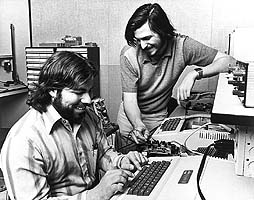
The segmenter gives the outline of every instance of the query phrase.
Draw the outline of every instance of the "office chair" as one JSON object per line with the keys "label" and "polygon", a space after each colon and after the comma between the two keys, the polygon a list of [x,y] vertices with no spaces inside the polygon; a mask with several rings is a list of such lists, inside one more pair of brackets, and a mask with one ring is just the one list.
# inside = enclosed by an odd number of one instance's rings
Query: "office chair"
{"label": "office chair", "polygon": [[1,196],[0,199],[3,199],[1,197],[4,197],[4,200],[10,200],[10,197],[9,197],[7,189],[5,183],[2,172],[1,168],[0,171],[0,196]]}

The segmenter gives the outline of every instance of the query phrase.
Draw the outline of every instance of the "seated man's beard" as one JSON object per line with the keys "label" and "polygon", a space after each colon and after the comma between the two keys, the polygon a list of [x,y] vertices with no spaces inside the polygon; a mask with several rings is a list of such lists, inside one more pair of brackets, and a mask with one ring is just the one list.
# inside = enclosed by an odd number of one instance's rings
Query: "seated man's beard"
{"label": "seated man's beard", "polygon": [[62,102],[62,98],[61,94],[58,93],[56,97],[52,103],[53,106],[58,112],[61,116],[62,117],[67,120],[71,123],[81,123],[82,119],[84,115],[84,113],[83,113],[79,115],[74,115],[74,111],[73,104],[71,107],[67,107],[63,106]]}

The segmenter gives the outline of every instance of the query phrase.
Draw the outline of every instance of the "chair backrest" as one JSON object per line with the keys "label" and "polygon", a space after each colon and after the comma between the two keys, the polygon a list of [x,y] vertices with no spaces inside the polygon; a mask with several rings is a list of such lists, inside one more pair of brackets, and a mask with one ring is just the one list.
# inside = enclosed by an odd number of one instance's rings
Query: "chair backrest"
{"label": "chair backrest", "polygon": [[106,134],[106,136],[108,136],[116,132],[119,128],[120,127],[116,124],[110,121],[110,120],[105,103],[105,100],[102,98],[96,98],[92,100],[92,104],[94,112],[95,112],[100,119],[101,119],[104,130]]}
{"label": "chair backrest", "polygon": [[106,107],[105,102],[106,101],[102,98],[96,98],[92,100],[92,104],[93,108],[94,111],[97,115],[102,121],[103,126],[106,126],[109,122],[110,124],[110,121]]}

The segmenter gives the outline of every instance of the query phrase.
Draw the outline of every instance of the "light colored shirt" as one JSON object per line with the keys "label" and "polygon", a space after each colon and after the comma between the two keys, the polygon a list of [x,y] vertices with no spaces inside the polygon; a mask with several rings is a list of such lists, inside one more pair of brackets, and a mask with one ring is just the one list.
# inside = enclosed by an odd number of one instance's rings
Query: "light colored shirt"
{"label": "light colored shirt", "polygon": [[1,151],[1,166],[9,196],[13,199],[21,200],[40,199],[68,199],[73,200],[80,199],[85,200],[87,191],[98,181],[97,174],[99,168],[106,171],[116,166],[120,156],[115,152],[109,144],[101,128],[99,120],[93,112],[87,111],[81,125],[77,125],[72,128],[67,120],[63,119],[54,108],[53,106],[49,106],[47,112],[41,113],[32,108],[12,127],[5,141]]}

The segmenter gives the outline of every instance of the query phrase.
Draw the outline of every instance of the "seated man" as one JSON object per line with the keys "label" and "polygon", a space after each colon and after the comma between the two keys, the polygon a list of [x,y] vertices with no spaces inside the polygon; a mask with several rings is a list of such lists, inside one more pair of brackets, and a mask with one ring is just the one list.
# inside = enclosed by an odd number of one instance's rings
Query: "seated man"
{"label": "seated man", "polygon": [[[93,85],[93,78],[96,74],[94,66],[86,59],[77,53],[69,52],[57,52],[50,57],[45,63],[41,71],[36,89],[26,103],[32,107],[10,130],[2,148],[1,155],[1,166],[9,196],[12,200],[49,199],[59,199],[108,200],[117,192],[122,191],[124,185],[127,181],[129,177],[133,176],[133,170],[140,168],[143,163],[147,162],[147,159],[137,152],[131,152],[126,155],[122,155],[114,151],[109,145],[98,118],[90,107],[91,99],[89,94]],[[105,173],[99,182],[98,175],[99,169],[105,170]]]}

